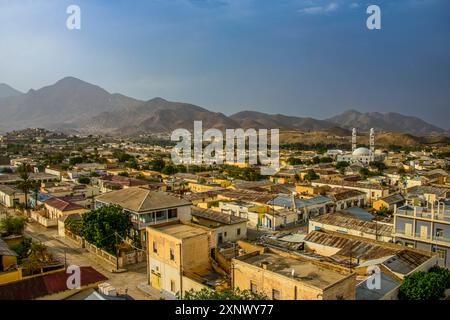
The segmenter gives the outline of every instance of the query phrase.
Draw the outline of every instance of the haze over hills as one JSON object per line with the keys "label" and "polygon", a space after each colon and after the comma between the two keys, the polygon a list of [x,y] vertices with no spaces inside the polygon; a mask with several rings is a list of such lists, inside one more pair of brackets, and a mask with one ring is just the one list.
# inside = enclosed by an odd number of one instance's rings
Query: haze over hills
{"label": "haze over hills", "polygon": [[12,97],[21,95],[23,93],[17,90],[6,84],[2,83],[0,83],[0,98]]}
{"label": "haze over hills", "polygon": [[354,127],[367,132],[371,127],[384,131],[400,132],[418,135],[442,134],[447,132],[418,118],[406,116],[396,113],[362,113],[352,110],[326,120],[319,120],[311,118],[287,116],[279,114],[272,115],[253,111],[245,111],[229,116],[187,103],[171,102],[158,97],[145,102],[119,94],[112,94],[97,86],[72,77],[66,77],[52,85],[36,90],[31,90],[24,94],[10,90],[8,86],[0,86],[0,90],[5,96],[0,96],[0,132],[31,127],[36,127],[94,133],[103,133],[129,135],[148,133],[169,132],[178,128],[192,129],[194,120],[203,120],[203,129],[212,128],[224,129],[229,128],[279,128],[283,130],[340,132],[347,135],[347,129]]}
{"label": "haze over hills", "polygon": [[347,129],[356,128],[367,132],[371,128],[384,131],[391,131],[407,133],[418,135],[439,134],[445,133],[444,129],[435,126],[415,117],[407,116],[397,113],[392,112],[386,113],[373,112],[363,113],[353,110],[348,110],[341,114],[328,119],[326,120]]}

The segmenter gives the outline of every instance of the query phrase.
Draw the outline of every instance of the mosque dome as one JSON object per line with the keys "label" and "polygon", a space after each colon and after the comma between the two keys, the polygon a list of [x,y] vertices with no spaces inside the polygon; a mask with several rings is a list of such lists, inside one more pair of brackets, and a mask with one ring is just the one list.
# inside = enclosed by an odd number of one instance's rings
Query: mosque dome
{"label": "mosque dome", "polygon": [[368,156],[370,155],[370,151],[369,149],[364,147],[362,147],[355,149],[353,152],[353,156]]}

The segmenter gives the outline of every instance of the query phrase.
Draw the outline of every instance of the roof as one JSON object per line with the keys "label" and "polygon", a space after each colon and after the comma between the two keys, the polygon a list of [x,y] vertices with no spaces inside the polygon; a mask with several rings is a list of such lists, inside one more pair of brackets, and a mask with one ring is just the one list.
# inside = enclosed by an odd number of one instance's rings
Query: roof
{"label": "roof", "polygon": [[355,149],[352,154],[352,155],[357,156],[366,156],[370,155],[370,150],[368,148],[364,147],[360,147],[360,148]]}
{"label": "roof", "polygon": [[22,192],[16,188],[11,187],[6,185],[0,185],[0,192],[1,192],[7,195],[21,194]]}
{"label": "roof", "polygon": [[356,300],[378,300],[384,297],[388,293],[396,288],[401,284],[401,280],[397,279],[397,278],[390,275],[385,272],[381,271],[380,274],[380,284],[379,288],[369,288],[367,285],[367,280],[361,282],[356,288]]}
{"label": "roof", "polygon": [[315,287],[323,289],[346,278],[349,275],[345,273],[340,273],[334,270],[317,265],[312,262],[307,260],[290,258],[271,253],[250,254],[236,258],[236,259],[260,268],[266,267],[266,269],[283,276],[288,277]]}
{"label": "roof", "polygon": [[178,223],[179,224],[174,224],[161,227],[155,229],[163,233],[171,236],[180,240],[195,237],[201,235],[205,235],[208,233],[204,230],[190,225]]}
{"label": "roof", "polygon": [[[321,196],[317,196],[309,199],[303,199],[295,198],[295,204],[297,209],[306,207],[311,206],[324,204],[333,202],[332,201],[332,199],[325,197]],[[267,202],[267,204],[272,205],[283,207],[291,209],[293,206],[292,196],[282,195],[276,197],[272,200]]]}
{"label": "roof", "polygon": [[447,193],[450,193],[450,188],[445,188],[429,186],[417,186],[407,189],[407,191],[408,195],[419,196],[423,195],[424,194],[434,194],[440,196],[446,196]]}
{"label": "roof", "polygon": [[46,205],[61,211],[68,211],[79,210],[84,209],[84,207],[78,204],[59,198],[54,197],[49,199],[44,202],[45,204]]}
{"label": "roof", "polygon": [[0,239],[0,256],[18,256],[17,253],[10,249],[6,242],[4,240]]}
{"label": "roof", "polygon": [[379,200],[383,201],[391,205],[396,204],[397,204],[404,201],[405,200],[403,196],[400,194],[393,194],[386,197],[384,197],[380,199]]}
{"label": "roof", "polygon": [[311,218],[309,219],[318,223],[331,225],[340,227],[342,228],[355,230],[371,234],[376,234],[384,236],[391,236],[393,228],[392,225],[378,223],[355,218],[347,214],[337,213],[331,213],[320,216]]}
{"label": "roof", "polygon": [[103,177],[101,179],[105,184],[112,184],[126,186],[130,187],[147,185],[148,183],[144,181],[137,179],[116,175],[111,175]]}
{"label": "roof", "polygon": [[125,209],[137,212],[145,212],[160,209],[177,207],[191,205],[191,202],[183,199],[178,198],[165,192],[155,191],[138,187],[134,187],[115,191],[113,191],[97,197],[96,200],[107,204],[117,205]]}
{"label": "roof", "polygon": [[358,238],[358,240],[338,235],[338,234],[327,233],[319,231],[313,231],[305,238],[305,242],[310,242],[322,245],[341,249],[334,256],[336,259],[341,260],[350,257],[363,260],[363,261],[376,259],[384,257],[389,257],[395,254],[396,250],[390,247],[383,246],[376,243],[375,242],[363,241],[363,238]]}
{"label": "roof", "polygon": [[[0,300],[31,300],[63,292],[68,290],[67,285],[67,279],[71,275],[64,270],[15,282],[0,286]],[[98,283],[106,280],[108,278],[91,267],[80,267],[81,283],[81,287],[97,284]]]}
{"label": "roof", "polygon": [[366,197],[366,193],[358,190],[342,188],[333,188],[328,194],[327,192],[327,196],[331,197],[334,201],[339,201],[356,197],[362,196]]}
{"label": "roof", "polygon": [[394,256],[384,262],[383,261],[383,265],[393,272],[398,273],[405,275],[409,274],[410,272],[414,270],[419,266],[426,262],[430,257],[419,253],[407,250],[402,250],[404,251],[399,252]]}
{"label": "roof", "polygon": [[192,207],[191,215],[195,217],[198,217],[216,222],[223,224],[230,225],[242,223],[246,223],[248,220],[244,218],[236,216],[211,210],[203,209],[198,209],[197,207],[193,206]]}

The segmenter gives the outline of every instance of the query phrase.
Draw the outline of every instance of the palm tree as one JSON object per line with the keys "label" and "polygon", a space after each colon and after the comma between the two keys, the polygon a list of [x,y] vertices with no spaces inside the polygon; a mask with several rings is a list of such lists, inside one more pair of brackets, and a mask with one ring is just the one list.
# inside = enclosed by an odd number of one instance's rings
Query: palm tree
{"label": "palm tree", "polygon": [[17,170],[22,181],[20,181],[18,185],[20,189],[24,192],[25,198],[25,209],[29,208],[28,207],[28,195],[29,191],[33,184],[32,180],[30,180],[30,173],[32,170],[31,166],[28,164],[21,164],[18,168]]}

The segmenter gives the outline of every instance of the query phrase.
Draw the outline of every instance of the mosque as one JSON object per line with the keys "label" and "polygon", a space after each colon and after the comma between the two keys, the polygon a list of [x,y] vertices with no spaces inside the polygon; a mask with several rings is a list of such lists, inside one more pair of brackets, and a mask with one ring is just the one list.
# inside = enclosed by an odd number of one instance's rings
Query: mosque
{"label": "mosque", "polygon": [[337,162],[342,161],[342,162],[367,164],[374,161],[382,161],[384,158],[382,154],[375,154],[375,133],[374,128],[370,129],[370,149],[365,147],[361,147],[357,148],[357,133],[355,128],[353,128],[352,135],[352,153],[344,153],[337,155]]}

